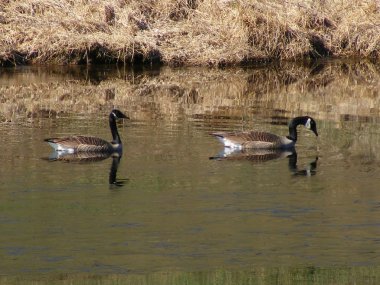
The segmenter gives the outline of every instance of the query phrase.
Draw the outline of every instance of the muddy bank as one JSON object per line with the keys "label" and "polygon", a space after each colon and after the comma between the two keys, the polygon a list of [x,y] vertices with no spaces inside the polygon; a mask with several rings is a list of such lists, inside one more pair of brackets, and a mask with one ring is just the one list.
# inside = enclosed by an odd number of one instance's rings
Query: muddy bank
{"label": "muddy bank", "polygon": [[296,0],[264,2],[260,1],[218,0],[209,1],[191,0],[137,1],[133,0],[63,1],[48,0],[34,1],[0,1],[0,66],[27,64],[72,64],[117,63],[132,65],[140,64],[195,65],[223,66],[282,60],[299,60],[323,57],[353,57],[379,59],[380,53],[380,5],[378,1],[369,0],[357,2],[347,1],[300,1]]}

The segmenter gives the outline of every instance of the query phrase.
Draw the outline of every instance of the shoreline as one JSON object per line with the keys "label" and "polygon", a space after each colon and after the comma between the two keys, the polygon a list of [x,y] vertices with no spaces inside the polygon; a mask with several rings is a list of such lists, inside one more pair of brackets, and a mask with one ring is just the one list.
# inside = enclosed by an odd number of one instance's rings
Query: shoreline
{"label": "shoreline", "polygon": [[0,6],[0,66],[31,65],[36,64],[83,65],[109,63],[130,65],[207,66],[238,66],[255,63],[278,61],[295,61],[312,60],[318,58],[366,58],[378,62],[380,58],[380,2],[367,0],[354,5],[351,1],[341,1],[337,3],[328,3],[321,1],[275,0],[265,4],[259,1],[220,0],[206,1],[195,0],[179,1],[167,0],[161,1],[133,0],[65,1],[43,0],[32,3],[26,0],[20,1],[1,1]]}

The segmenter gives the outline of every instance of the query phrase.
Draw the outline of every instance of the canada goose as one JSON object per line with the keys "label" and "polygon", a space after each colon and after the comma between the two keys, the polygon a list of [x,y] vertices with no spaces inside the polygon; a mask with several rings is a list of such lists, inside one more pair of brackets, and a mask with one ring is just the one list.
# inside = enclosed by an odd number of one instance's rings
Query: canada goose
{"label": "canada goose", "polygon": [[53,147],[55,151],[61,151],[70,153],[85,152],[102,152],[107,153],[120,152],[122,149],[122,143],[117,129],[116,122],[117,119],[123,119],[121,118],[130,119],[120,111],[115,109],[110,112],[109,118],[109,123],[113,139],[110,143],[100,138],[89,136],[73,136],[57,138],[49,138],[44,140],[47,142]]}
{"label": "canada goose", "polygon": [[301,124],[305,126],[306,128],[311,130],[318,136],[315,120],[308,116],[304,116],[300,117],[293,118],[289,123],[289,135],[285,137],[286,136],[277,136],[277,135],[265,132],[250,131],[246,132],[219,132],[211,133],[211,135],[215,136],[223,143],[225,147],[237,149],[288,149],[293,148],[297,140],[297,126]]}

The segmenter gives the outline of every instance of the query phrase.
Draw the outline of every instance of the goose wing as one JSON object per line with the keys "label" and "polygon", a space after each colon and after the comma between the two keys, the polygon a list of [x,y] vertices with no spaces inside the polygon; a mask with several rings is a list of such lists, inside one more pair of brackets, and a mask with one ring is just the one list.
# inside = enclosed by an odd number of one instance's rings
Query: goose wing
{"label": "goose wing", "polygon": [[264,148],[262,149],[269,148],[278,148],[282,146],[284,142],[284,138],[267,132],[249,131],[247,132],[222,132],[212,133],[212,135],[216,136],[225,143],[225,145],[229,144],[233,146],[239,146],[243,148],[259,148],[257,149]]}
{"label": "goose wing", "polygon": [[87,136],[71,136],[69,137],[55,138],[51,138],[44,140],[47,142],[56,150],[71,150],[89,152],[105,151],[112,150],[112,145],[108,142],[102,139],[97,137]]}
{"label": "goose wing", "polygon": [[76,152],[72,153],[64,152],[53,152],[49,157],[49,161],[62,161],[66,162],[83,163],[95,162],[103,160],[108,158],[112,155],[111,154],[110,152]]}

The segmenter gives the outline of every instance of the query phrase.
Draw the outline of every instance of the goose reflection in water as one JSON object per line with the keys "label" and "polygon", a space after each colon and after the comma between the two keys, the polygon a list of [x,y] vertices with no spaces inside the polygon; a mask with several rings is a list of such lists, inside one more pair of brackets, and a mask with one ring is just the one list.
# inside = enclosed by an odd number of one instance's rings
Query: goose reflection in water
{"label": "goose reflection in water", "polygon": [[303,169],[299,169],[297,165],[297,153],[295,152],[287,158],[289,158],[289,170],[296,176],[312,176],[316,174],[317,163],[318,161],[318,156],[311,162]]}
{"label": "goose reflection in water", "polygon": [[114,186],[119,187],[123,186],[128,179],[117,179],[117,172],[120,162],[122,155],[118,152],[112,153],[92,152],[82,152],[72,153],[61,151],[54,151],[48,158],[49,161],[61,161],[71,163],[91,163],[101,161],[109,158],[110,156],[112,159],[112,163],[110,168],[109,177],[109,183],[112,188]]}
{"label": "goose reflection in water", "polygon": [[305,169],[300,169],[297,164],[298,157],[295,148],[285,150],[267,149],[251,149],[235,150],[230,148],[226,148],[215,156],[208,158],[214,160],[246,160],[255,163],[263,163],[272,160],[288,158],[289,161],[288,166],[290,171],[296,176],[312,176],[316,174],[316,172],[318,157],[308,164]]}
{"label": "goose reflection in water", "polygon": [[210,157],[210,159],[223,160],[246,160],[251,161],[255,163],[260,163],[265,162],[271,160],[285,158],[293,154],[296,151],[293,149],[284,150],[272,149],[244,149],[240,150],[231,148],[224,148],[219,154],[213,157]]}

